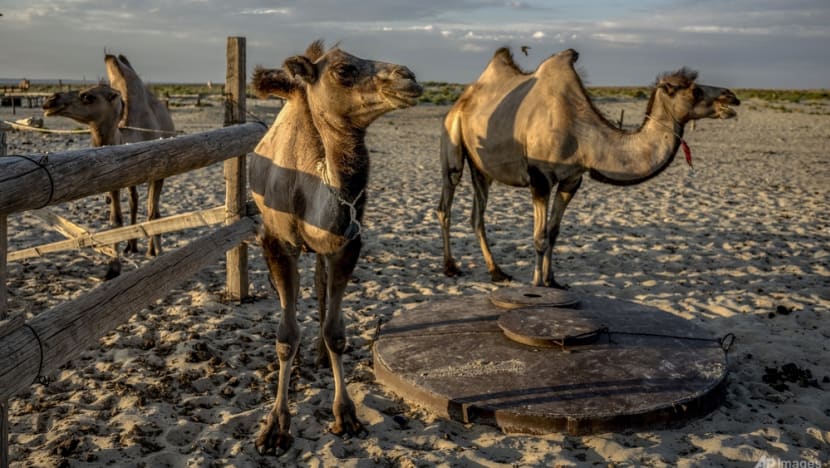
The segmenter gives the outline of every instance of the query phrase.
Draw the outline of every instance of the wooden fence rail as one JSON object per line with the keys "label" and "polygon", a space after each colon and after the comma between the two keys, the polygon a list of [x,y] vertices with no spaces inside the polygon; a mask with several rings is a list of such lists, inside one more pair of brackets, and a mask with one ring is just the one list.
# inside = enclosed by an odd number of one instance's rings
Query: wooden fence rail
{"label": "wooden fence rail", "polygon": [[18,157],[8,156],[0,159],[0,213],[8,214],[47,206],[171,176],[203,167],[231,158],[246,154],[254,148],[264,134],[266,129],[260,123],[248,123],[235,126],[169,139],[114,146],[78,150],[49,155],[39,160],[36,156]]}
{"label": "wooden fence rail", "polygon": [[[111,245],[128,239],[147,238],[155,235],[218,224],[228,220],[227,209],[222,206],[214,208],[169,216],[155,220],[108,230],[101,232],[87,232],[70,235],[68,239],[13,251],[7,253],[7,262],[15,262],[34,257],[39,257],[53,253],[84,248],[91,248],[101,251],[111,247]],[[243,214],[234,216],[231,220],[237,220],[244,216],[251,216],[259,214],[258,208],[252,200],[245,205]],[[104,254],[109,255],[105,250]]]}
{"label": "wooden fence rail", "polygon": [[39,375],[46,375],[87,349],[98,344],[97,340],[138,311],[168,294],[169,289],[185,281],[205,266],[213,264],[223,257],[226,251],[255,234],[256,222],[251,218],[244,218],[231,225],[222,227],[213,233],[192,242],[186,246],[158,257],[142,268],[125,273],[101,285],[78,299],[64,303],[39,314],[24,325],[20,324],[5,330],[0,329],[0,401],[28,388]]}
{"label": "wooden fence rail", "polygon": [[[231,250],[227,257],[229,296],[244,301],[248,290],[246,249],[239,243],[254,236],[257,223],[248,216],[254,211],[246,201],[245,155],[252,150],[266,132],[265,126],[259,123],[244,124],[245,108],[245,38],[230,37],[227,49],[228,68],[227,99],[225,128],[176,138],[46,155],[12,155],[0,158],[0,468],[7,468],[10,461],[8,449],[8,398],[30,386],[38,377],[48,374],[96,343],[98,339],[142,308],[167,295],[168,291]],[[73,200],[183,173],[230,159],[225,166],[226,206],[181,215],[96,234],[59,217],[46,218],[51,225],[61,225],[69,240],[14,253],[22,255],[40,255],[49,249],[78,248],[85,246],[100,247],[102,240],[127,238],[224,221],[228,225],[177,250],[158,257],[147,265],[104,283],[82,297],[41,313],[26,323],[20,314],[7,318],[6,277],[8,215]],[[6,126],[0,123],[0,156],[4,156]]]}

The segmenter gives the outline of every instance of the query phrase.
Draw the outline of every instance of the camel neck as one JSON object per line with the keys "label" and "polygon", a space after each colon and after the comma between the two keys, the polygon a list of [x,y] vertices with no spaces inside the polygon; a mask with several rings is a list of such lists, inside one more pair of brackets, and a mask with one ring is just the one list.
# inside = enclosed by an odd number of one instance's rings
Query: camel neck
{"label": "camel neck", "polygon": [[365,129],[355,127],[348,122],[323,114],[317,114],[314,120],[324,151],[324,160],[318,163],[318,170],[321,171],[324,182],[347,196],[355,196],[365,188],[368,181],[369,159],[368,151],[365,145]]}
{"label": "camel neck", "polygon": [[600,143],[587,151],[593,151],[586,166],[591,169],[591,176],[599,181],[619,185],[632,185],[644,182],[657,175],[667,168],[674,158],[681,141],[683,132],[683,125],[672,116],[669,110],[658,101],[647,111],[647,116],[640,128],[634,132],[627,132],[616,129],[606,123],[603,127],[603,137],[598,139]]}
{"label": "camel neck", "polygon": [[89,124],[92,139],[94,147],[117,145],[121,143],[120,132],[116,121],[107,121],[105,122],[94,122]]}

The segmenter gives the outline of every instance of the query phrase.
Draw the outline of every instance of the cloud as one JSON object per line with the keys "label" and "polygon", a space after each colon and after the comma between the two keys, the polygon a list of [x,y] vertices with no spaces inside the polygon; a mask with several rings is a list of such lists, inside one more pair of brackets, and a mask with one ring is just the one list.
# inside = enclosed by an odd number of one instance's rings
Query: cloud
{"label": "cloud", "polygon": [[355,53],[395,59],[403,63],[420,63],[419,75],[441,80],[473,80],[498,46],[533,43],[533,52],[525,68],[534,68],[542,57],[570,46],[580,51],[582,65],[591,71],[597,85],[602,82],[604,69],[614,70],[606,78],[613,84],[640,84],[653,79],[655,64],[669,68],[684,64],[733,71],[758,87],[779,75],[783,82],[830,88],[830,48],[825,46],[830,35],[830,7],[825,0],[733,0],[729,2],[674,0],[652,2],[646,7],[610,0],[559,3],[522,0],[359,0],[344,2],[332,0],[240,0],[234,3],[215,0],[113,2],[98,0],[4,0],[0,22],[0,43],[15,43],[15,47],[0,48],[3,75],[34,77],[33,72],[65,77],[102,74],[100,52],[104,47],[126,53],[157,79],[222,79],[224,72],[224,45],[226,36],[247,36],[249,63],[279,63],[286,57],[302,51],[313,40],[322,37],[354,48]]}
{"label": "cloud", "polygon": [[250,8],[248,9],[244,9],[239,12],[240,15],[273,15],[286,16],[291,14],[291,9],[287,8]]}
{"label": "cloud", "polygon": [[590,37],[597,40],[610,43],[617,44],[637,45],[645,42],[645,38],[641,35],[630,33],[594,33],[590,35]]}

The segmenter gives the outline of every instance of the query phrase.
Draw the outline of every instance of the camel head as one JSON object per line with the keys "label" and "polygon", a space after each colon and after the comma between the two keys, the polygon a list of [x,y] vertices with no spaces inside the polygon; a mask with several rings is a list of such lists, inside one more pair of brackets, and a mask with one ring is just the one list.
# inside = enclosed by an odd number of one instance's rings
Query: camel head
{"label": "camel head", "polygon": [[106,121],[110,122],[120,120],[123,110],[123,104],[120,93],[106,85],[98,85],[79,91],[75,91],[56,93],[47,98],[43,105],[44,115],[49,116],[63,116],[85,124],[93,124]]}
{"label": "camel head", "polygon": [[324,52],[322,41],[316,41],[310,45],[305,54],[291,57],[285,60],[283,70],[266,70],[259,68],[254,75],[254,88],[261,94],[275,94],[288,99],[299,92],[307,98],[312,115],[344,120],[357,128],[365,128],[373,121],[386,112],[415,105],[423,89],[417,82],[413,73],[405,66],[363,59],[350,54],[336,47]]}
{"label": "camel head", "polygon": [[663,74],[658,77],[652,97],[652,102],[669,112],[671,116],[680,123],[706,118],[727,119],[735,117],[738,113],[729,106],[740,106],[740,101],[731,90],[723,88],[696,83],[697,73],[684,67],[675,72]]}

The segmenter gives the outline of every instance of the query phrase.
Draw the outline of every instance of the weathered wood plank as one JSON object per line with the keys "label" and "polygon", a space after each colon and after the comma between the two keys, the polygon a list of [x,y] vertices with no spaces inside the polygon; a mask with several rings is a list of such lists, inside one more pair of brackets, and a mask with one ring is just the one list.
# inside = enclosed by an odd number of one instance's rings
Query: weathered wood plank
{"label": "weathered wood plank", "polygon": [[[91,232],[75,238],[14,251],[8,253],[8,261],[19,261],[27,258],[38,257],[51,253],[84,248],[99,248],[129,239],[145,237],[199,227],[222,223],[226,218],[226,208],[221,206],[212,209],[170,216],[160,219],[100,232]],[[248,202],[245,206],[245,215],[254,215],[259,212],[254,202]]]}
{"label": "weathered wood plank", "polygon": [[8,398],[0,399],[0,468],[8,468],[10,463],[9,456],[9,435],[8,431],[9,425],[9,403]]}
{"label": "weathered wood plank", "polygon": [[[90,232],[88,229],[56,214],[45,208],[43,209],[30,211],[29,213],[46,223],[52,228],[71,240],[84,236],[88,236]],[[92,248],[100,253],[113,258],[117,258],[118,254],[115,248],[111,245],[88,245]],[[8,261],[12,261],[10,253],[9,255]]]}
{"label": "weathered wood plank", "polygon": [[[244,123],[246,119],[246,39],[242,37],[227,37],[227,68],[225,86],[226,105],[225,110],[225,125],[233,125]],[[246,164],[246,155],[224,161],[224,171],[226,190],[226,223],[233,223],[244,215],[245,205],[247,197]],[[247,299],[249,286],[247,245],[242,244],[228,251],[226,255],[226,272],[227,294],[230,299],[241,300]]]}
{"label": "weathered wood plank", "polygon": [[19,328],[23,326],[25,322],[24,317],[21,313],[16,315],[7,317],[6,319],[0,321],[0,339],[10,334],[15,331]]}
{"label": "weathered wood plank", "polygon": [[[0,322],[4,326],[0,326],[0,332],[20,324],[15,323],[11,320],[7,320],[7,262],[6,258],[7,252],[7,234],[8,230],[7,215],[0,213]],[[0,468],[8,468],[9,464],[9,438],[8,431],[9,425],[8,398],[0,398]],[[6,156],[6,134],[0,126],[0,157]]]}
{"label": "weathered wood plank", "polygon": [[0,159],[0,213],[9,214],[25,210],[34,209],[167,177],[186,172],[250,152],[265,133],[263,126],[255,122],[175,138],[49,154],[48,159],[35,154],[27,159],[20,157],[8,157]]}
{"label": "weathered wood plank", "polygon": [[229,249],[245,239],[253,236],[256,225],[255,220],[246,217],[230,226],[226,226],[175,251],[160,256],[144,267],[123,274],[116,278],[102,284],[84,296],[57,306],[36,316],[23,327],[0,339],[0,401],[29,387],[39,373],[45,375],[77,356],[81,351],[97,344],[98,339],[142,308],[167,295],[169,290],[181,283],[206,266],[217,261]]}
{"label": "weathered wood plank", "polygon": [[[0,320],[7,318],[7,256],[8,240],[7,242],[8,227],[7,216],[0,211]],[[7,153],[6,132],[0,127],[0,158],[5,157]],[[4,424],[1,420],[0,424]]]}

